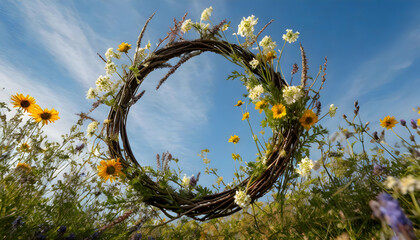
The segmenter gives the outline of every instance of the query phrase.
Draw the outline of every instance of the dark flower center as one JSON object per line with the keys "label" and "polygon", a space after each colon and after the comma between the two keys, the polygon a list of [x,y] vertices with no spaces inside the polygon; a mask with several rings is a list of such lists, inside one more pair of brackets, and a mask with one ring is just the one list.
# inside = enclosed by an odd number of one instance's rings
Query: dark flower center
{"label": "dark flower center", "polygon": [[111,175],[115,173],[115,167],[113,166],[108,166],[107,168],[107,172],[106,170],[107,174]]}
{"label": "dark flower center", "polygon": [[21,101],[20,105],[22,106],[20,107],[26,108],[30,106],[30,102],[27,100],[23,100],[24,101]]}
{"label": "dark flower center", "polygon": [[306,125],[307,124],[311,124],[313,120],[312,117],[307,117],[305,120]]}
{"label": "dark flower center", "polygon": [[40,117],[44,120],[49,120],[51,118],[51,114],[48,112],[42,112],[44,113],[40,114]]}
{"label": "dark flower center", "polygon": [[389,121],[386,121],[386,125],[388,126],[392,124],[391,121],[387,120]]}

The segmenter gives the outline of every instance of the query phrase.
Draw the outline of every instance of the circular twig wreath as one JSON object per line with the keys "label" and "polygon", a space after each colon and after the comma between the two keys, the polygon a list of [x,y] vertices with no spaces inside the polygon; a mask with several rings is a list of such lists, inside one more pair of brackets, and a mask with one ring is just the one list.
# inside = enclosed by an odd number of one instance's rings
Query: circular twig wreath
{"label": "circular twig wreath", "polygon": [[[214,194],[197,197],[192,197],[161,186],[147,175],[133,153],[127,134],[126,125],[130,107],[140,99],[144,92],[138,93],[139,87],[149,74],[154,70],[170,66],[171,68],[167,75],[158,83],[157,90],[172,73],[188,60],[205,52],[212,52],[223,56],[231,62],[238,63],[245,68],[248,73],[254,75],[259,83],[272,86],[279,94],[288,84],[274,68],[271,59],[264,59],[265,56],[257,56],[242,45],[234,44],[215,38],[225,21],[211,29],[200,32],[200,38],[195,40],[183,40],[180,28],[185,19],[185,15],[181,22],[175,22],[175,28],[169,33],[167,38],[168,42],[164,47],[158,48],[141,61],[137,62],[135,53],[133,65],[128,72],[124,72],[124,83],[116,95],[114,103],[109,112],[106,128],[106,141],[111,157],[115,159],[119,158],[125,170],[131,167],[138,170],[126,172],[127,179],[136,179],[135,188],[141,188],[143,193],[151,193],[144,196],[143,201],[160,209],[163,213],[171,218],[186,216],[199,220],[206,220],[229,215],[242,209],[235,201],[236,190],[246,188],[246,193],[249,197],[251,203],[262,196],[273,187],[273,185],[286,170],[294,155],[295,150],[299,147],[299,137],[304,130],[298,116],[288,120],[290,126],[284,131],[273,131],[271,142],[272,149],[265,157],[265,169],[256,176],[249,176],[230,189]],[[252,61],[258,59],[265,62],[257,67],[252,66]],[[137,45],[138,49],[142,36],[150,18],[148,19],[140,35]],[[173,59],[179,59],[178,63],[172,67],[169,63]],[[307,64],[303,63],[303,73]],[[175,212],[175,217],[168,212]],[[307,79],[302,84],[303,88]]]}

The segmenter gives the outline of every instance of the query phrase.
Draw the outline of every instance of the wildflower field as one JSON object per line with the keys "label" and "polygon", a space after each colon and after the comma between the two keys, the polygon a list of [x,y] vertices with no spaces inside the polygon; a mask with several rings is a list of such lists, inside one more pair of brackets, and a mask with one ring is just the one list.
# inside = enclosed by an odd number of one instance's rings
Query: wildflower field
{"label": "wildflower field", "polygon": [[[28,92],[19,92],[7,97],[10,101],[0,102],[0,239],[302,239],[419,239],[420,233],[420,109],[417,102],[403,108],[411,115],[408,120],[391,113],[385,114],[379,119],[365,119],[360,112],[364,105],[355,100],[351,102],[353,110],[338,117],[336,104],[322,102],[323,89],[329,83],[326,56],[318,67],[308,62],[307,49],[299,41],[302,37],[300,32],[293,29],[282,29],[282,39],[274,39],[270,35],[272,21],[262,24],[257,16],[251,15],[241,19],[238,26],[227,20],[217,21],[213,19],[213,7],[207,7],[196,20],[186,14],[174,20],[169,32],[155,43],[141,43],[155,17],[154,13],[145,20],[137,38],[112,46],[98,56],[104,69],[84,95],[91,106],[77,114],[78,118],[59,140],[53,140],[45,130],[64,120],[54,102],[40,102]],[[240,82],[244,92],[228,104],[235,119],[235,124],[245,126],[247,133],[231,130],[220,145],[226,146],[225,163],[215,163],[212,147],[194,150],[204,169],[193,170],[198,173],[191,176],[176,153],[165,149],[150,161],[135,149],[139,142],[133,141],[128,116],[135,104],[140,104],[148,96],[144,86],[148,75],[163,68],[166,73],[154,87],[165,91],[166,82],[183,70],[183,64],[205,52],[216,54],[224,61],[237,67],[225,79]],[[282,63],[288,47],[296,47],[300,62],[287,67]],[[326,122],[340,117],[345,125],[331,127]],[[253,148],[251,156],[246,150]],[[226,175],[226,168],[232,173]]]}

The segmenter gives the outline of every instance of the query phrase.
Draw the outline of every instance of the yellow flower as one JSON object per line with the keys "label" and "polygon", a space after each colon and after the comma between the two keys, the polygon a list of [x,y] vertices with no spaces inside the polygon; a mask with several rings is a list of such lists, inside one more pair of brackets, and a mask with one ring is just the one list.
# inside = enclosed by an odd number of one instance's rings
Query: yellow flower
{"label": "yellow flower", "polygon": [[21,163],[19,162],[16,167],[16,170],[20,170],[22,171],[29,172],[31,171],[31,167],[27,164],[25,163]]}
{"label": "yellow flower", "polygon": [[42,121],[42,123],[48,125],[49,122],[53,122],[61,118],[57,115],[59,114],[54,108],[50,110],[47,109],[47,108],[43,110],[42,109],[40,106],[36,105],[31,109],[30,114],[31,112],[30,116],[33,117],[36,122],[38,122]]}
{"label": "yellow flower", "polygon": [[233,142],[231,143],[237,144],[238,143],[240,139],[237,135],[234,135],[230,137],[228,141],[229,142]]}
{"label": "yellow flower", "polygon": [[222,181],[223,181],[223,177],[221,176],[217,178],[217,182],[216,182],[219,186]]}
{"label": "yellow flower", "polygon": [[126,43],[122,42],[119,46],[117,50],[121,52],[127,53],[129,49],[130,50],[131,48],[131,44]]}
{"label": "yellow flower", "polygon": [[30,152],[31,150],[31,148],[29,144],[25,142],[26,143],[22,143],[19,148],[18,150],[22,152]]}
{"label": "yellow flower", "polygon": [[233,105],[236,106],[241,106],[244,102],[240,100],[238,100],[237,104]]}
{"label": "yellow flower", "polygon": [[232,153],[232,157],[234,160],[238,160],[240,157],[240,155],[238,154]]}
{"label": "yellow flower", "polygon": [[242,119],[243,120],[245,120],[249,118],[249,112],[247,112],[243,114]]}
{"label": "yellow flower", "polygon": [[268,51],[265,55],[266,60],[270,62],[274,59],[276,58],[276,53],[273,49],[273,51]]}
{"label": "yellow flower", "polygon": [[302,126],[307,130],[309,130],[314,124],[318,122],[318,117],[312,110],[308,109],[306,109],[304,113],[300,119],[299,120]]}
{"label": "yellow flower", "polygon": [[35,100],[32,96],[27,95],[26,98],[23,94],[19,94],[17,93],[16,95],[12,95],[11,99],[13,102],[11,103],[15,106],[12,107],[21,108],[26,112],[30,111],[35,105],[36,101]]}
{"label": "yellow flower", "polygon": [[399,121],[395,120],[395,117],[386,116],[382,121],[380,118],[380,123],[381,127],[385,128],[389,129],[388,130],[393,128],[398,122]]}
{"label": "yellow flower", "polygon": [[417,125],[420,126],[420,118],[418,119],[417,120]]}
{"label": "yellow flower", "polygon": [[99,176],[102,177],[105,182],[109,179],[110,179],[111,183],[118,175],[122,174],[122,165],[119,158],[116,159],[118,160],[112,159],[107,161],[103,160],[99,163],[102,164],[97,167]]}
{"label": "yellow flower", "polygon": [[264,109],[264,108],[268,106],[268,103],[264,100],[257,102],[255,106],[255,109],[260,111],[258,112],[261,114]]}
{"label": "yellow flower", "polygon": [[275,104],[271,109],[273,113],[273,118],[278,119],[280,119],[286,115],[286,109],[284,105],[282,104]]}

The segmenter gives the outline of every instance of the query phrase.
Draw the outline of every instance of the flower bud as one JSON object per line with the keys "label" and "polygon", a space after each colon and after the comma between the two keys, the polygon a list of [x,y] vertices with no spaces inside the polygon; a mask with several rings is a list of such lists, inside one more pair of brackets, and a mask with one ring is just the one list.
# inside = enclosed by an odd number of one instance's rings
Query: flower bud
{"label": "flower bud", "polygon": [[406,127],[406,121],[403,119],[401,119],[400,122],[403,127]]}

